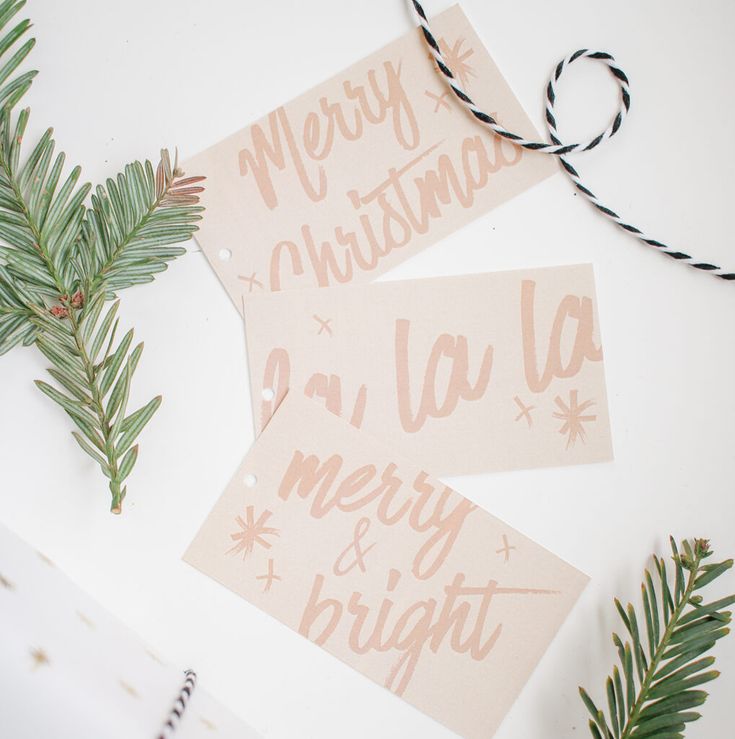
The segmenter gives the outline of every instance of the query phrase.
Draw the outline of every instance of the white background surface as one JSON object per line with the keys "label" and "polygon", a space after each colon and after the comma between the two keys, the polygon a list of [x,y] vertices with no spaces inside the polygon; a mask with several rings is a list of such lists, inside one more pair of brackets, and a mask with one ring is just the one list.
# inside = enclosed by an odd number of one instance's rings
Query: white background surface
{"label": "white background surface", "polygon": [[[179,560],[182,553],[252,440],[243,333],[238,316],[204,258],[192,250],[154,284],[125,291],[121,314],[147,344],[130,401],[135,405],[162,391],[165,403],[143,437],[123,516],[113,517],[100,471],[75,447],[66,417],[32,386],[44,373],[45,361],[35,349],[17,350],[0,359],[0,520],[52,557],[71,577],[172,661],[196,669],[208,690],[268,737],[445,738],[452,734]],[[611,597],[634,598],[650,551],[666,552],[666,535],[710,537],[720,557],[735,555],[733,476],[735,429],[735,287],[650,253],[597,216],[559,174],[404,264],[389,276],[402,278],[591,261],[595,264],[616,461],[611,464],[466,477],[450,481],[463,493],[589,574],[593,580],[497,734],[498,739],[562,739],[589,735],[576,685],[583,684],[599,697],[615,657],[609,633],[619,627]],[[178,146],[184,157],[204,148],[405,32],[412,24],[403,0],[279,2],[136,0],[29,0],[38,43],[32,60],[41,73],[28,97],[35,132],[54,123],[58,141],[93,182],[112,174],[133,158],[156,157],[159,146]],[[557,59],[582,46],[611,50],[631,77],[633,104],[627,123],[613,142],[575,162],[596,192],[631,220],[680,248],[735,270],[735,243],[731,228],[735,155],[730,144],[733,116],[731,41],[735,30],[735,5],[728,0],[609,3],[593,0],[511,3],[465,0],[464,9],[534,121],[541,127],[543,86]],[[615,108],[615,88],[597,64],[573,66],[560,85],[558,115],[563,138],[597,132]],[[687,733],[688,739],[730,738],[735,671],[735,636],[717,645],[722,678],[712,684],[703,719]],[[710,592],[735,590],[734,576]],[[429,1],[426,12],[437,13],[447,5]]]}

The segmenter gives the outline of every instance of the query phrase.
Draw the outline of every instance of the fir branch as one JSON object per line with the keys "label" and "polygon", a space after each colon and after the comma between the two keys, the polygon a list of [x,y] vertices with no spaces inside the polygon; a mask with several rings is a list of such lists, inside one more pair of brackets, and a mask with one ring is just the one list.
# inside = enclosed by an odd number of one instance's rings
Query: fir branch
{"label": "fir branch", "polygon": [[166,263],[184,253],[185,249],[171,245],[191,238],[196,229],[195,222],[201,219],[198,195],[204,188],[197,184],[205,178],[199,177],[184,178],[175,161],[172,167],[167,150],[163,150],[155,175],[151,162],[130,164],[114,179],[107,179],[106,188],[98,185],[85,225],[82,247],[82,270],[89,280],[89,293],[94,294],[103,283],[108,293],[136,284],[153,281],[155,273],[166,269]]}
{"label": "fir branch", "polygon": [[92,186],[79,183],[81,169],[75,166],[61,184],[66,159],[63,153],[54,156],[55,144],[52,129],[48,129],[22,163],[21,148],[30,113],[25,108],[13,120],[13,108],[28,89],[36,72],[15,73],[35,43],[33,38],[17,46],[30,27],[30,21],[23,21],[6,32],[7,25],[24,5],[25,0],[0,1],[0,355],[18,344],[35,344],[50,362],[49,373],[61,389],[39,380],[37,387],[64,409],[78,429],[72,432],[77,443],[99,466],[109,481],[112,511],[119,514],[126,491],[125,482],[139,457],[135,440],[161,404],[160,395],[128,415],[127,408],[131,382],[143,350],[143,343],[132,348],[133,330],[116,343],[119,301],[105,310],[105,302],[126,286],[152,281],[155,274],[165,269],[168,262],[186,251],[175,245],[192,237],[202,210],[198,205],[201,177],[185,178],[165,149],[155,173],[151,162],[135,162],[94,192],[90,208],[85,203]]}
{"label": "fir branch", "polygon": [[618,651],[621,668],[615,667],[606,682],[607,714],[597,706],[583,688],[579,688],[581,697],[591,716],[589,726],[593,739],[683,739],[686,724],[700,718],[700,713],[690,710],[705,703],[707,693],[698,687],[718,677],[720,672],[710,669],[716,658],[706,655],[718,640],[729,633],[730,611],[723,610],[735,602],[735,594],[706,604],[698,591],[734,566],[732,559],[716,564],[704,563],[712,554],[707,540],[682,541],[682,554],[671,537],[672,558],[674,563],[674,582],[670,583],[664,559],[653,556],[658,587],[647,569],[641,587],[645,634],[643,639],[636,610],[631,603],[626,608],[615,598],[615,605],[630,639],[624,642],[617,634],[613,634],[613,641]]}

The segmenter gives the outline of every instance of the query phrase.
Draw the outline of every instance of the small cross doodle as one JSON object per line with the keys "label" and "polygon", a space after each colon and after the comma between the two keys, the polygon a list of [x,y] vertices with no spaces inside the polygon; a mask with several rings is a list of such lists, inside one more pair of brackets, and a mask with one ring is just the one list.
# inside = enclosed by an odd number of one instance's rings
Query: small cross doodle
{"label": "small cross doodle", "polygon": [[503,545],[500,549],[496,550],[496,553],[504,555],[504,562],[508,562],[510,558],[510,551],[516,549],[516,547],[509,544],[508,540],[507,535],[503,534],[502,537]]}
{"label": "small cross doodle", "polygon": [[515,396],[514,399],[515,402],[520,409],[520,413],[516,416],[515,420],[516,422],[523,418],[527,419],[528,427],[531,428],[533,424],[533,420],[531,416],[531,411],[535,409],[535,406],[525,406],[518,396]]}
{"label": "small cross doodle", "polygon": [[444,98],[450,95],[449,91],[444,91],[441,95],[437,95],[429,90],[425,90],[425,95],[435,101],[434,113],[437,113],[442,106],[451,112],[451,107],[449,103]]}
{"label": "small cross doodle", "polygon": [[324,331],[330,336],[334,335],[330,326],[331,318],[323,319],[315,314],[311,317],[320,325],[317,335],[321,335]]}
{"label": "small cross doodle", "polygon": [[238,279],[248,284],[248,292],[253,292],[253,288],[256,287],[263,289],[263,283],[256,278],[258,273],[254,272],[248,277],[243,275],[238,275]]}
{"label": "small cross doodle", "polygon": [[264,592],[268,592],[271,588],[273,581],[280,581],[281,577],[275,574],[274,569],[274,560],[269,558],[268,563],[268,572],[260,576],[256,576],[256,580],[265,580]]}

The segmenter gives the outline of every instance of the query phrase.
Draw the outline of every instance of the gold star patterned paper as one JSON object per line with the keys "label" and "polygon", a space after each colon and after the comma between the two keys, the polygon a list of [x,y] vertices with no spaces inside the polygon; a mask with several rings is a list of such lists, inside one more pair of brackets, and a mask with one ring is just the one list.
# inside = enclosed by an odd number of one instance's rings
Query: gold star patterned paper
{"label": "gold star patterned paper", "polygon": [[[163,722],[181,688],[183,672],[177,667],[164,662],[132,632],[69,580],[50,560],[0,525],[0,611],[3,620],[0,635],[0,693],[3,697],[0,736],[15,739],[102,737],[106,739],[147,739],[160,736]],[[255,739],[257,733],[209,696],[201,685],[196,685],[175,735],[176,739],[199,739],[203,732],[212,737]],[[203,716],[212,728],[199,719]]]}

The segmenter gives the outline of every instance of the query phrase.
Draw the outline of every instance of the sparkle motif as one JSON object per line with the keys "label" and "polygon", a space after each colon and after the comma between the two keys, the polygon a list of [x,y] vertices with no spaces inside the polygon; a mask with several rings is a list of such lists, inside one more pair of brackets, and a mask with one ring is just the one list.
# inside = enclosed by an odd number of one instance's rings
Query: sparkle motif
{"label": "sparkle motif", "polygon": [[578,438],[584,443],[585,439],[586,431],[584,427],[584,422],[592,422],[596,420],[598,416],[592,414],[584,415],[582,414],[595,403],[593,400],[587,400],[578,404],[578,390],[571,390],[568,405],[558,396],[555,398],[555,402],[562,412],[553,412],[553,417],[563,421],[564,422],[558,431],[561,435],[567,434],[567,449],[575,444]]}
{"label": "sparkle motif", "polygon": [[274,569],[274,560],[269,558],[268,563],[268,572],[262,575],[256,576],[256,580],[265,580],[264,592],[268,592],[271,588],[273,581],[280,581],[281,577],[275,574]]}
{"label": "sparkle motif", "polygon": [[265,525],[266,521],[272,516],[272,512],[266,509],[256,521],[253,506],[247,506],[246,511],[246,520],[237,515],[236,521],[242,530],[229,535],[236,544],[227,551],[228,554],[237,554],[243,551],[243,560],[254,550],[255,545],[259,544],[269,550],[272,544],[263,537],[270,536],[279,536],[279,530]]}
{"label": "sparkle motif", "polygon": [[466,39],[460,38],[450,47],[448,42],[444,38],[439,38],[438,43],[442,55],[447,65],[458,80],[462,88],[467,91],[470,77],[476,77],[474,68],[468,64],[466,60],[474,54],[473,48],[462,49]]}

